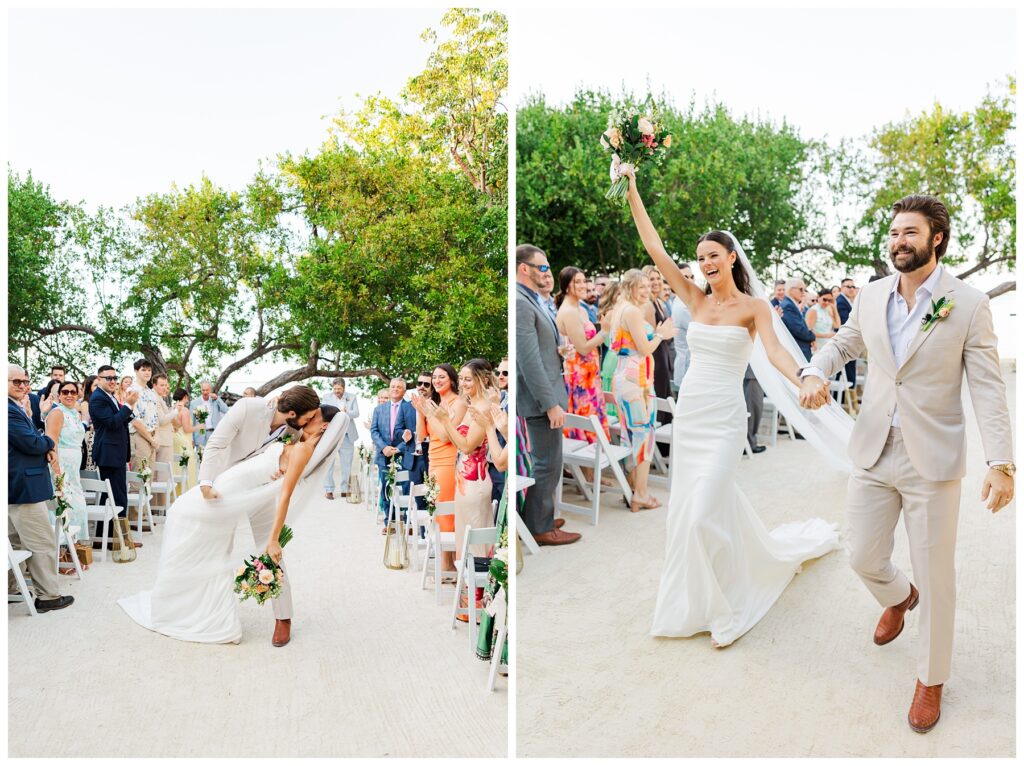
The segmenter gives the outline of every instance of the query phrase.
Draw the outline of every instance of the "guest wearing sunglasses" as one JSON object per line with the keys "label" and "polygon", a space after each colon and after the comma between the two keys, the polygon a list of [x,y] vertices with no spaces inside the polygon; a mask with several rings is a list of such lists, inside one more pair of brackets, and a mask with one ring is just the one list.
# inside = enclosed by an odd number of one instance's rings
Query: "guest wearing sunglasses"
{"label": "guest wearing sunglasses", "polygon": [[63,474],[65,498],[71,507],[68,513],[67,526],[77,526],[76,539],[84,542],[89,536],[86,503],[81,484],[80,470],[83,444],[86,430],[76,406],[79,392],[78,385],[73,382],[62,382],[58,390],[56,404],[50,411],[45,422],[45,434],[55,442],[58,460],[52,467],[54,475]]}
{"label": "guest wearing sunglasses", "polygon": [[[89,400],[89,410],[95,432],[93,448],[93,458],[99,469],[101,479],[110,481],[114,502],[120,508],[119,517],[125,518],[127,506],[127,465],[130,459],[131,450],[128,424],[134,417],[133,408],[139,399],[139,391],[129,388],[124,394],[124,403],[118,401],[119,386],[116,371],[112,366],[103,365],[97,371],[97,387]],[[114,534],[112,522],[108,522],[107,535],[112,538]],[[142,543],[136,542],[134,547],[142,547]],[[99,529],[97,537],[103,537]]]}
{"label": "guest wearing sunglasses", "polygon": [[503,357],[501,362],[498,367],[496,372],[499,389],[501,393],[500,405],[507,410],[508,387],[509,377],[509,366],[508,357]]}
{"label": "guest wearing sunglasses", "polygon": [[819,291],[817,304],[810,307],[805,317],[808,328],[813,332],[820,346],[820,342],[834,337],[841,324],[834,297],[829,289]]}
{"label": "guest wearing sunglasses", "polygon": [[52,482],[46,467],[55,457],[53,440],[37,431],[32,423],[28,404],[29,382],[25,370],[15,364],[9,364],[8,385],[8,532],[11,545],[16,549],[30,550],[32,554],[22,565],[30,573],[35,594],[35,607],[39,612],[65,608],[73,603],[73,597],[60,595],[57,574],[57,548],[54,534],[47,517],[46,503],[54,494]]}
{"label": "guest wearing sunglasses", "polygon": [[[410,470],[410,479],[413,485],[422,484],[430,469],[429,462],[429,454],[430,440],[427,423],[423,415],[417,411],[417,425],[413,464]],[[434,391],[432,384],[432,374],[429,370],[419,373],[415,386],[415,396],[424,399],[433,399]],[[426,509],[426,502],[424,498],[416,497],[417,508]]]}
{"label": "guest wearing sunglasses", "polygon": [[792,278],[785,281],[786,294],[779,304],[782,310],[782,320],[808,361],[811,356],[811,345],[815,340],[814,334],[808,327],[802,315],[801,308],[806,292],[806,286],[801,278]]}

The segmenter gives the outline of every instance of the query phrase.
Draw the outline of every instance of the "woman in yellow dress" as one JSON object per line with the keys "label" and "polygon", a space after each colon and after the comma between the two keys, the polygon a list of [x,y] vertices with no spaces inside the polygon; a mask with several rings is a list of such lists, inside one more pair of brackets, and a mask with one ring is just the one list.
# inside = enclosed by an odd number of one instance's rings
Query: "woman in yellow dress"
{"label": "woman in yellow dress", "polygon": [[174,454],[172,469],[176,471],[182,455],[187,456],[186,479],[181,491],[183,492],[197,485],[197,468],[198,460],[193,445],[192,436],[193,428],[191,416],[189,409],[189,395],[185,389],[179,388],[175,392],[172,398],[177,408],[177,416],[173,422],[174,430],[173,448]]}

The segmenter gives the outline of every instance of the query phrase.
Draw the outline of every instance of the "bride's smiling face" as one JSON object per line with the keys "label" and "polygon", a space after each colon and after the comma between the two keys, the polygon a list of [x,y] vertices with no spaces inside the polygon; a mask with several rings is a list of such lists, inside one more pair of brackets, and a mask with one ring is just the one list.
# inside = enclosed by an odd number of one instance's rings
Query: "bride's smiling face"
{"label": "bride's smiling face", "polygon": [[731,280],[732,266],[737,257],[735,253],[727,251],[725,247],[718,243],[710,240],[706,240],[698,244],[696,253],[698,265],[708,284],[713,287],[724,287]]}

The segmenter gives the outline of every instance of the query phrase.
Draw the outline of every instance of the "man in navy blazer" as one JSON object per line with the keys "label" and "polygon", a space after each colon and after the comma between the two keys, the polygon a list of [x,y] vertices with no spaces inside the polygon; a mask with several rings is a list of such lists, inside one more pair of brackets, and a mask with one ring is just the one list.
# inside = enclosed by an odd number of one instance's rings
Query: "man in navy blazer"
{"label": "man in navy blazer", "polygon": [[13,546],[29,550],[33,555],[24,563],[31,577],[36,596],[34,602],[37,611],[42,612],[65,608],[73,603],[73,596],[60,596],[57,575],[57,548],[53,529],[50,525],[46,502],[54,496],[48,463],[55,458],[55,444],[51,438],[38,432],[21,404],[28,391],[29,380],[23,368],[9,363],[8,436],[8,532]]}
{"label": "man in navy blazer", "polygon": [[[403,378],[393,378],[389,385],[389,401],[375,407],[371,428],[371,435],[375,449],[375,462],[378,467],[381,486],[381,510],[386,513],[390,504],[390,496],[385,497],[385,479],[388,463],[397,455],[402,470],[409,470],[413,465],[415,443],[414,438],[416,427],[416,413],[411,404],[404,400],[406,384]],[[399,485],[404,493],[408,491],[408,481]]]}
{"label": "man in navy blazer", "polygon": [[779,302],[782,309],[782,320],[809,362],[811,355],[811,345],[817,338],[807,325],[797,302],[801,300],[806,292],[806,288],[802,280],[798,278],[786,280],[786,297]]}
{"label": "man in navy blazer", "polygon": [[[134,417],[133,408],[139,397],[138,391],[130,389],[125,395],[125,404],[120,404],[115,395],[119,378],[115,369],[107,364],[98,368],[96,386],[89,400],[89,412],[94,430],[93,459],[99,470],[101,479],[109,479],[115,504],[120,507],[119,517],[125,517],[127,512],[127,464],[130,459],[130,438],[128,424]],[[108,537],[113,537],[113,525],[108,521]],[[142,547],[141,543],[136,542],[134,547]],[[103,544],[97,540],[93,547]],[[101,530],[96,537],[102,538]]]}
{"label": "man in navy blazer", "polygon": [[[841,291],[836,300],[836,305],[841,324],[845,324],[852,310],[853,303],[857,293],[857,289],[852,278],[847,277],[842,280],[841,285]],[[845,369],[847,380],[850,388],[855,387],[856,381],[856,360],[852,360],[846,364]]]}

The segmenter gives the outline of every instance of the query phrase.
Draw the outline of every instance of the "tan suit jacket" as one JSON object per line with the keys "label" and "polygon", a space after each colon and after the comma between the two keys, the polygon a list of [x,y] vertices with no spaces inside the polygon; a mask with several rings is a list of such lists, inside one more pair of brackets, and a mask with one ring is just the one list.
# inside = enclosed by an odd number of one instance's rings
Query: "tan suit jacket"
{"label": "tan suit jacket", "polygon": [[[264,451],[269,444],[270,429],[275,410],[273,402],[257,397],[247,397],[238,400],[221,420],[204,448],[202,460],[199,467],[198,478],[200,482],[214,482],[217,477],[232,466],[249,457]],[[295,433],[294,429],[286,427],[285,432]]]}
{"label": "tan suit jacket", "polygon": [[931,300],[936,301],[945,296],[956,303],[947,318],[933,323],[929,329],[917,331],[903,366],[896,367],[887,325],[887,306],[896,274],[867,284],[858,295],[848,320],[833,339],[812,357],[809,365],[821,369],[829,379],[847,362],[867,355],[869,362],[864,395],[848,448],[853,463],[866,471],[875,465],[886,443],[895,405],[899,407],[901,432],[913,467],[928,481],[947,481],[962,478],[966,472],[966,438],[960,386],[966,373],[986,460],[1012,460],[1011,424],[988,297],[944,271]]}

